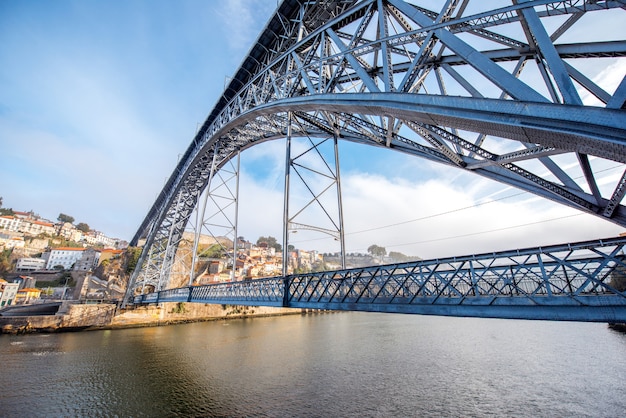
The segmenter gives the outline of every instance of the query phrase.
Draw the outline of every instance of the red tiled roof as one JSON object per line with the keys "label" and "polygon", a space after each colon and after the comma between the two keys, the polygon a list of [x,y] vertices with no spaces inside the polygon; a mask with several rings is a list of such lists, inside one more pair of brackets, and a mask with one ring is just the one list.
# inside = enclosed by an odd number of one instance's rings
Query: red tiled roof
{"label": "red tiled roof", "polygon": [[123,250],[109,249],[104,249],[100,251],[103,253],[110,253],[108,252],[115,254],[120,254],[124,251]]}
{"label": "red tiled roof", "polygon": [[40,221],[33,221],[32,223],[45,226],[49,226],[51,227],[54,225],[51,223]]}

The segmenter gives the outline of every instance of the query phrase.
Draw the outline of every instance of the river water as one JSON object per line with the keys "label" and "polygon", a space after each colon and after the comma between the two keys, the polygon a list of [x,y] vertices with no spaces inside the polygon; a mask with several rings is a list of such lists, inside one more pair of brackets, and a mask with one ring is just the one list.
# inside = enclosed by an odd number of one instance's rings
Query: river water
{"label": "river water", "polygon": [[372,313],[332,313],[196,323],[161,327],[75,333],[0,336],[0,417],[162,417],[185,416],[349,417],[473,416],[568,417],[575,416],[626,417],[626,335],[609,329],[605,324],[454,318]]}

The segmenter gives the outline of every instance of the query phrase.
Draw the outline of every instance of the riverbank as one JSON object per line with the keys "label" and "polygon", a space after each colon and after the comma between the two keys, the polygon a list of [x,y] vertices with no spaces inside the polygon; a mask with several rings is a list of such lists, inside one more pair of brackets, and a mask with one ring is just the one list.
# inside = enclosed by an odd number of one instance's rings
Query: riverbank
{"label": "riverbank", "polygon": [[95,304],[80,304],[64,302],[55,315],[36,315],[0,316],[0,334],[44,333],[141,327],[157,326],[182,323],[243,318],[298,314],[303,313],[303,309],[263,307],[259,306],[221,305],[188,303],[162,303],[155,305],[132,307],[125,309],[120,309],[114,304],[105,303]]}

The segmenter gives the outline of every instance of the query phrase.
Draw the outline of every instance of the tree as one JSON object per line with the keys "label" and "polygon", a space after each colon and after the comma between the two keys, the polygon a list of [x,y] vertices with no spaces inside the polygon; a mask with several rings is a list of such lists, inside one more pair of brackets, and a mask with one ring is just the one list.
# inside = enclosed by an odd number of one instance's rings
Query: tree
{"label": "tree", "polygon": [[399,262],[404,262],[409,260],[410,258],[404,254],[400,252],[391,251],[390,253],[389,251],[389,257],[394,260],[392,261]]}
{"label": "tree", "polygon": [[80,222],[76,227],[79,230],[85,233],[89,232],[90,230],[90,228],[88,224]]}
{"label": "tree", "polygon": [[261,244],[261,243],[265,243],[269,246],[267,247],[271,247],[275,248],[276,252],[281,252],[282,250],[282,245],[277,242],[276,238],[275,238],[271,236],[265,237],[262,236],[258,238],[257,243],[256,241],[257,246]]}
{"label": "tree", "polygon": [[199,247],[197,252],[198,256],[202,257],[213,258],[223,258],[224,254],[224,248],[219,244],[213,244],[206,247]]}
{"label": "tree", "polygon": [[372,256],[379,257],[384,257],[387,253],[386,249],[383,247],[374,244],[370,246],[369,246],[367,250]]}
{"label": "tree", "polygon": [[57,219],[60,222],[73,224],[75,220],[75,218],[69,215],[62,213],[60,213]]}
{"label": "tree", "polygon": [[128,274],[130,274],[135,270],[142,251],[142,247],[127,247],[126,252],[126,265],[125,272]]}
{"label": "tree", "polygon": [[4,276],[12,270],[12,264],[11,259],[12,249],[7,249],[0,251],[0,277]]}

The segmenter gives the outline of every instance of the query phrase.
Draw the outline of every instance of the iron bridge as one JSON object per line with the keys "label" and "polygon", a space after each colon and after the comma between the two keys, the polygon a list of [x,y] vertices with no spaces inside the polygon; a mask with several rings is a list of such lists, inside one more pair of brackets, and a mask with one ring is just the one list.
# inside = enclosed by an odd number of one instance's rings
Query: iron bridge
{"label": "iron bridge", "polygon": [[498,318],[603,322],[626,322],[626,292],[619,291],[626,283],[626,266],[624,258],[625,237],[612,239],[467,256],[296,275],[171,289],[134,297],[134,304],[169,302],[184,302],[358,311]]}
{"label": "iron bridge", "polygon": [[[285,0],[281,2],[177,164],[130,243],[143,248],[123,303],[174,301],[448,315],[593,321],[626,321],[623,270],[623,239],[616,239],[347,270],[338,141],[391,150],[486,178],[626,227],[626,38],[623,25],[626,1],[574,0],[432,0]],[[240,154],[249,148],[271,140],[285,140],[285,177],[282,227],[283,269],[280,277],[249,281],[237,281]],[[339,244],[342,268],[336,271],[289,276],[289,236],[294,232],[325,234]],[[201,240],[206,237],[227,237],[224,251],[231,257],[232,277],[228,283],[200,287]]]}

